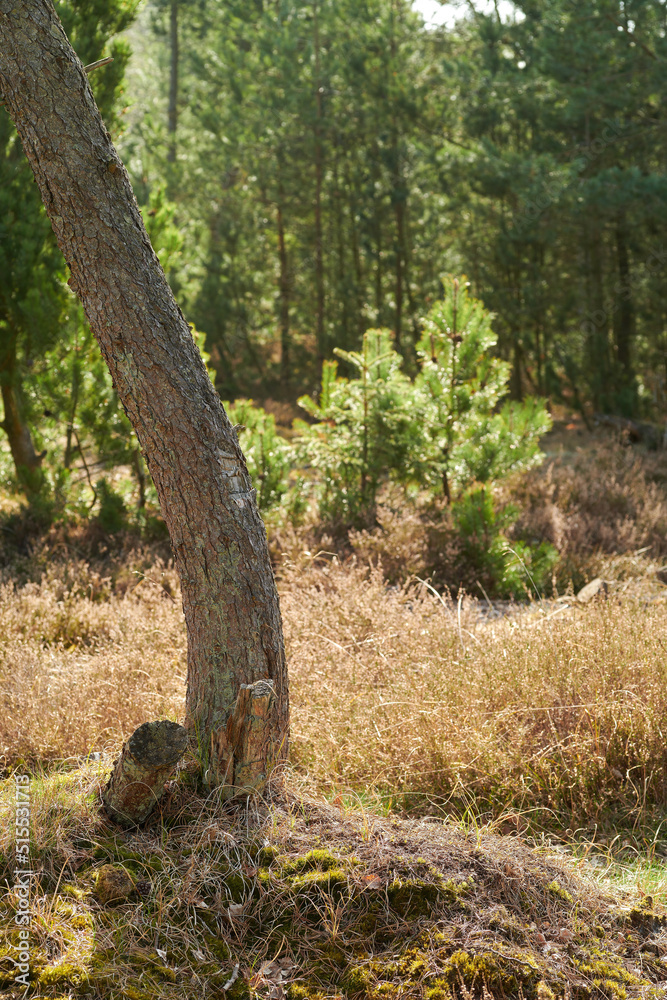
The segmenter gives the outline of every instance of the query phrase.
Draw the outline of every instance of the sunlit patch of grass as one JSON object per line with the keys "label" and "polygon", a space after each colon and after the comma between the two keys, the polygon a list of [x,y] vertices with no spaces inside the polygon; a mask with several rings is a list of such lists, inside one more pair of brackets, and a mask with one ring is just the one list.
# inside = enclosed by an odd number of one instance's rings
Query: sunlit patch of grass
{"label": "sunlit patch of grass", "polygon": [[[491,613],[484,602],[442,600],[417,580],[389,588],[380,570],[303,555],[281,568],[280,589],[289,665],[292,706],[291,761],[325,797],[382,812],[465,816],[483,824],[495,818],[520,817],[514,832],[590,828],[648,829],[659,820],[664,802],[664,734],[667,730],[667,669],[662,640],[667,619],[667,604],[613,596],[589,605],[502,606]],[[8,766],[82,758],[91,752],[114,752],[139,724],[154,717],[182,718],[184,708],[185,634],[175,571],[115,569],[113,579],[83,566],[53,564],[42,582],[0,591],[3,641],[0,645],[0,752]]]}

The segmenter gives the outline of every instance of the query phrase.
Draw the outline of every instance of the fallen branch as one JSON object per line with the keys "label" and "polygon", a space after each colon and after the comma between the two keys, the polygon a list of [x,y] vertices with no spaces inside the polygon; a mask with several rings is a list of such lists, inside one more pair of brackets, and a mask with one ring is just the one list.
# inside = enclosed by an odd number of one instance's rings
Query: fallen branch
{"label": "fallen branch", "polygon": [[87,74],[93,70],[100,67],[108,64],[114,61],[114,57],[109,56],[105,57],[85,66],[84,69]]}

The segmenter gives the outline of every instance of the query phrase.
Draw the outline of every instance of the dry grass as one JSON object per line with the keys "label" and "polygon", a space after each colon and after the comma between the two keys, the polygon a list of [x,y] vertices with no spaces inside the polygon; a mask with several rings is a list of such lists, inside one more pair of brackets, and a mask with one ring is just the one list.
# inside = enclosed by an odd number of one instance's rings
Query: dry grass
{"label": "dry grass", "polygon": [[185,677],[185,636],[174,571],[158,565],[144,572],[127,568],[116,575],[115,583],[83,563],[52,563],[39,584],[30,582],[19,588],[8,583],[0,588],[0,709],[0,755],[8,765],[20,759],[33,762],[79,756],[121,743],[145,719],[181,714]]}
{"label": "dry grass", "polygon": [[[617,560],[616,574],[627,579],[604,601],[584,607],[572,602],[490,610],[482,603],[443,600],[419,582],[388,588],[379,570],[302,554],[301,561],[283,566],[280,584],[291,680],[293,762],[328,798],[355,793],[381,807],[475,815],[479,821],[512,814],[520,827],[563,829],[618,823],[636,829],[649,826],[667,799],[667,693],[664,631],[667,615],[663,586],[646,572],[652,566],[640,558]],[[115,748],[146,718],[183,716],[185,640],[175,572],[162,566],[138,576],[127,570],[106,578],[67,563],[67,581],[60,579],[55,563],[41,583],[0,591],[2,642],[0,649],[0,745],[6,764],[83,757],[93,751]],[[644,596],[632,596],[641,579]]]}
{"label": "dry grass", "polygon": [[527,611],[518,608],[501,618],[484,617],[480,604],[443,602],[418,583],[388,591],[378,570],[367,574],[359,567],[343,567],[334,563],[310,574],[296,573],[284,581],[283,606],[293,677],[293,758],[330,794],[353,788],[363,795],[381,793],[386,805],[415,805],[490,817],[517,810],[532,825],[571,827],[609,822],[639,824],[667,798],[667,761],[663,734],[667,731],[667,695],[664,633],[667,605],[615,599],[586,607],[558,603]]}

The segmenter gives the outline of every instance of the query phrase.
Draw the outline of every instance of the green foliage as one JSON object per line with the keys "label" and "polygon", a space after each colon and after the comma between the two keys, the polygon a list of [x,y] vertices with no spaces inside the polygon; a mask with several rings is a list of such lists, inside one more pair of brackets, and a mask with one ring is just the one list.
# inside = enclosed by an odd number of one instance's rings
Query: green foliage
{"label": "green foliage", "polygon": [[373,521],[378,490],[388,474],[405,469],[411,464],[413,452],[419,447],[419,433],[410,410],[411,382],[400,370],[401,357],[391,348],[391,337],[388,331],[370,330],[364,334],[361,352],[348,352],[337,349],[335,353],[356,370],[356,376],[350,379],[337,376],[337,362],[324,363],[321,393],[317,402],[304,395],[298,402],[317,422],[312,425],[296,422],[300,458],[318,474],[315,488],[321,517],[351,524],[365,524]]}
{"label": "green foliage", "polygon": [[267,511],[279,504],[287,492],[291,463],[291,449],[288,442],[277,433],[274,416],[263,409],[254,405],[252,400],[238,400],[233,403],[224,404],[232,424],[236,425],[240,443],[253,484],[257,492],[257,500],[260,510]]}
{"label": "green foliage", "polygon": [[[4,109],[0,107],[0,384],[3,396],[4,418],[0,425],[8,434],[13,452],[17,439],[28,443],[28,452],[41,448],[53,408],[46,402],[51,390],[61,402],[65,387],[57,387],[57,378],[43,361],[53,351],[62,360],[68,353],[61,343],[77,337],[81,326],[67,284],[64,264],[15,129]],[[98,104],[110,129],[118,124],[113,112],[121,91],[124,72],[130,54],[126,41],[112,37],[127,28],[134,18],[137,0],[58,0],[56,9],[82,62],[87,63],[111,54],[113,62],[96,70],[90,79]],[[36,460],[28,470],[14,456],[18,481],[33,501],[41,488],[48,488],[48,477]],[[84,377],[83,366],[73,360],[67,367],[66,384],[78,399],[78,385]],[[40,385],[40,373],[46,375],[49,386]],[[68,313],[77,317],[70,323]],[[57,364],[63,376],[63,364]],[[69,455],[71,432],[68,436]]]}
{"label": "green foliage", "polygon": [[126,525],[126,507],[123,499],[108,483],[105,479],[99,479],[95,485],[99,500],[99,508],[95,519],[106,533],[113,534],[120,532]]}
{"label": "green foliage", "polygon": [[552,424],[542,400],[533,399],[521,403],[510,401],[500,404],[508,389],[510,366],[492,353],[498,340],[491,327],[493,315],[468,294],[467,284],[448,278],[445,284],[445,297],[434,305],[425,320],[423,332],[417,346],[420,371],[415,381],[416,407],[423,433],[418,473],[420,484],[436,494],[440,489],[450,501],[475,482],[484,483],[497,481],[540,462],[539,440]]}
{"label": "green foliage", "polygon": [[498,509],[495,504],[492,489],[481,486],[469,490],[452,504],[452,513],[456,530],[462,543],[462,550],[467,574],[474,572],[480,585],[501,597],[541,597],[549,583],[550,576],[558,557],[557,549],[545,541],[532,548],[522,541],[508,542],[507,531],[516,520],[518,512],[511,504]]}
{"label": "green foliage", "polygon": [[303,396],[298,402],[317,422],[313,424],[297,423],[301,459],[318,475],[315,488],[321,517],[354,525],[373,523],[378,492],[384,482],[393,482],[406,489],[415,484],[434,497],[443,494],[449,503],[475,483],[493,483],[542,460],[538,440],[551,424],[542,400],[504,403],[510,367],[491,353],[497,341],[491,327],[492,316],[456,280],[449,282],[445,298],[434,305],[426,320],[418,348],[419,372],[413,381],[401,371],[401,358],[392,348],[388,331],[372,330],[364,334],[362,352],[334,351],[356,372],[353,378],[338,377],[336,362],[325,362],[319,402]]}

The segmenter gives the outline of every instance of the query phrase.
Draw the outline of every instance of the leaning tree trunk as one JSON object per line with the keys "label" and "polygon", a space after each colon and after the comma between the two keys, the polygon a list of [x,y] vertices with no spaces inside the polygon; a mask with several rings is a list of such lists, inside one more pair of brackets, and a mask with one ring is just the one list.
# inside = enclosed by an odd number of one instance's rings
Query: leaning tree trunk
{"label": "leaning tree trunk", "polygon": [[128,176],[99,115],[84,69],[70,45],[50,0],[0,0],[0,89],[34,173],[59,244],[72,274],[68,282],[79,296],[108,365],[120,399],[136,431],[158,492],[180,575],[188,640],[187,726],[196,733],[204,759],[233,711],[242,685],[272,679],[275,696],[269,722],[273,748],[284,755],[288,716],[288,689],[280,613],[264,529],[237,436],[212,385],[188,327],[176,303],[146,233]]}

